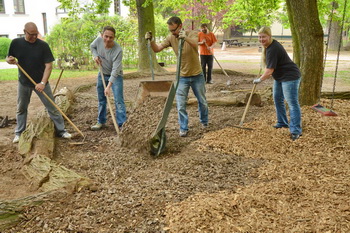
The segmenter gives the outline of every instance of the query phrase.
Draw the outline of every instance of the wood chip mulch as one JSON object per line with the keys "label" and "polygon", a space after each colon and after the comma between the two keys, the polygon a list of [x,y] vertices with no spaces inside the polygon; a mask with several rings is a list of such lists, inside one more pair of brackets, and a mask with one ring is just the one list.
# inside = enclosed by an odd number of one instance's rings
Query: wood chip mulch
{"label": "wood chip mulch", "polygon": [[[257,182],[248,186],[243,186],[236,190],[213,193],[198,193],[181,202],[169,204],[166,209],[167,231],[172,232],[350,232],[350,101],[335,100],[334,111],[339,115],[335,117],[324,116],[308,107],[302,107],[303,136],[294,142],[289,138],[289,129],[274,129],[275,117],[275,111],[273,107],[264,108],[254,121],[246,123],[245,127],[254,128],[252,131],[235,128],[227,128],[206,134],[203,138],[193,143],[198,151],[237,155],[253,158],[259,158],[269,161],[263,166],[258,168],[252,175],[257,177]],[[329,101],[325,100],[324,106],[329,107]]]}

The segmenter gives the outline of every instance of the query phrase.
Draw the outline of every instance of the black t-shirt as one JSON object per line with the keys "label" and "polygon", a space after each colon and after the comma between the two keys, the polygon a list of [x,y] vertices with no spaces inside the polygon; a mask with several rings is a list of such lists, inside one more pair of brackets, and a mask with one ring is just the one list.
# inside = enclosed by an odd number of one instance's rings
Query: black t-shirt
{"label": "black t-shirt", "polygon": [[266,68],[273,68],[274,70],[273,75],[272,73],[273,78],[277,81],[290,81],[298,79],[302,76],[299,69],[295,63],[291,60],[283,46],[278,42],[276,40],[272,40],[274,41],[266,48]]}
{"label": "black t-shirt", "polygon": [[[40,83],[43,77],[44,72],[45,68],[45,63],[49,63],[54,61],[53,55],[47,43],[39,39],[32,43],[27,42],[24,38],[16,38],[11,42],[8,54],[8,56],[12,56],[17,58],[19,64],[29,75],[36,83]],[[34,87],[30,80],[19,70],[19,80],[22,85]]]}

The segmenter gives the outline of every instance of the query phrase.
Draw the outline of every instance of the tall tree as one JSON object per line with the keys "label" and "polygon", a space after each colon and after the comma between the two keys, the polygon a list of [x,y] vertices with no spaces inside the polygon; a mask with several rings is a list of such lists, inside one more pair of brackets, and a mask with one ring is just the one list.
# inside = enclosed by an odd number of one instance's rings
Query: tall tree
{"label": "tall tree", "polygon": [[300,99],[301,105],[312,105],[317,102],[323,73],[323,36],[324,36],[318,13],[317,2],[316,0],[286,0],[288,13],[292,30],[293,44],[293,52],[300,60],[297,62],[301,70],[302,78],[300,92],[301,94]]}
{"label": "tall tree", "polygon": [[[146,32],[151,31],[155,38],[155,30],[154,15],[153,2],[148,0],[136,0],[137,15],[138,21],[138,33],[139,31],[138,40],[138,47],[139,53],[138,72],[150,72],[150,66],[148,53],[147,42],[145,39]],[[165,71],[158,63],[156,57],[154,53],[151,48],[153,67],[154,67],[154,71],[160,73],[164,73]]]}

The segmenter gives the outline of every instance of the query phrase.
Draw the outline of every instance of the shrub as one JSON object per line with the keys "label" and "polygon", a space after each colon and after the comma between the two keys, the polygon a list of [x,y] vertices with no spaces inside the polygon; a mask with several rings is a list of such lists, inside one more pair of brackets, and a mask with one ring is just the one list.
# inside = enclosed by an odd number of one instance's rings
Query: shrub
{"label": "shrub", "polygon": [[[50,45],[56,59],[56,62],[59,67],[70,68],[81,68],[90,69],[94,67],[95,63],[93,62],[90,50],[90,45],[104,26],[108,25],[113,26],[116,30],[116,41],[120,44],[123,49],[123,64],[124,68],[133,68],[137,67],[138,61],[138,50],[137,46],[138,36],[137,20],[134,18],[123,18],[117,15],[115,16],[107,16],[95,17],[90,14],[86,14],[80,19],[73,19],[69,18],[64,20],[59,24],[55,25],[52,29],[46,40]],[[160,17],[156,17],[157,42],[161,42],[169,32],[166,26],[166,21]],[[174,53],[170,50],[163,50],[161,53],[157,54],[158,60],[169,64],[174,63],[176,60]]]}
{"label": "shrub", "polygon": [[6,58],[8,51],[11,41],[12,40],[4,37],[0,37],[0,59],[2,59]]}

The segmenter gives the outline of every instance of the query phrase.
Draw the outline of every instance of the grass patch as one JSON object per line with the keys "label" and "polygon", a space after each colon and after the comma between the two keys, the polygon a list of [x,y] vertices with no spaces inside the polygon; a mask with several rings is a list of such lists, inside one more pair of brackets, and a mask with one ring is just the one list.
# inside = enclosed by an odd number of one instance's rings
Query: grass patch
{"label": "grass patch", "polygon": [[[338,70],[337,75],[337,79],[340,78],[338,79],[343,79],[345,80],[350,81],[349,74],[350,76],[350,71],[345,70],[341,71]],[[325,71],[324,73],[324,77],[327,78],[334,78],[335,74],[335,72],[333,71]]]}
{"label": "grass patch", "polygon": [[[98,71],[96,70],[85,71],[79,70],[64,70],[63,75],[62,73],[62,78],[73,78],[96,75],[97,76]],[[17,80],[18,76],[18,69],[14,68],[10,69],[0,69],[0,81]],[[58,78],[61,71],[62,70],[57,69],[53,69],[50,78],[50,80]],[[127,69],[126,72],[132,72],[138,70],[136,69]]]}

